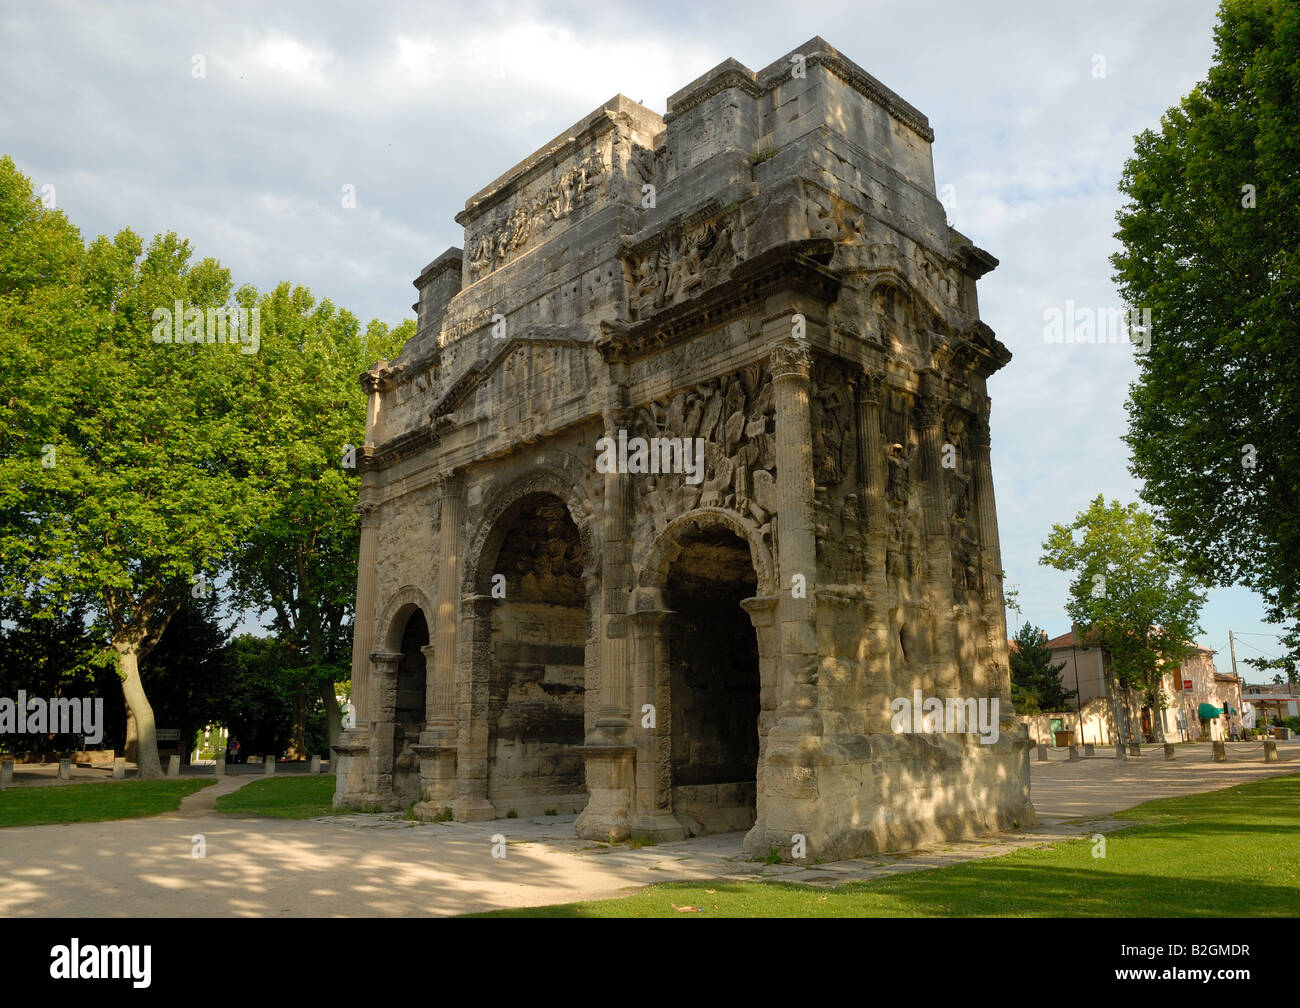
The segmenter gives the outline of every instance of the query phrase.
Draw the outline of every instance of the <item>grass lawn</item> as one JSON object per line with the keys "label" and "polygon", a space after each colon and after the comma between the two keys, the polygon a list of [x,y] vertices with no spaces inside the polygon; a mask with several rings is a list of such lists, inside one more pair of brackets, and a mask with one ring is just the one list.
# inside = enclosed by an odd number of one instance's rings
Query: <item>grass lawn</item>
{"label": "grass lawn", "polygon": [[281,818],[304,819],[327,815],[342,814],[343,810],[336,811],[331,807],[336,785],[336,777],[330,774],[317,775],[274,777],[256,781],[217,799],[215,808],[218,813],[271,816]]}
{"label": "grass lawn", "polygon": [[[559,917],[961,917],[965,916],[1174,917],[1300,916],[1300,775],[1262,780],[1211,793],[1151,801],[1117,815],[1144,823],[1106,836],[1105,858],[1094,858],[1091,839],[1068,840],[1043,849],[1027,849],[993,859],[827,889],[777,882],[719,882],[656,885],[621,899],[499,911],[475,916]],[[701,914],[676,910],[674,906],[704,907]]]}
{"label": "grass lawn", "polygon": [[213,782],[212,780],[171,780],[102,782],[14,787],[0,792],[0,827],[103,821],[148,816],[177,810],[182,799]]}

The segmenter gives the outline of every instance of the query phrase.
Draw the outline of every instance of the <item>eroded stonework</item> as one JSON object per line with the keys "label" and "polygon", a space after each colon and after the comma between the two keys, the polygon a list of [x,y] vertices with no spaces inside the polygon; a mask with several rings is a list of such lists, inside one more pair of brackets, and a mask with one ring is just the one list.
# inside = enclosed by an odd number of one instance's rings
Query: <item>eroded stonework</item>
{"label": "eroded stonework", "polygon": [[[997,262],[949,226],[936,196],[926,117],[816,38],[757,74],[730,59],[672,96],[663,117],[619,95],[470,199],[459,216],[467,252],[450,248],[416,279],[418,332],[399,356],[362,376],[369,398],[353,672],[357,727],[340,740],[337,805],[372,803],[465,820],[572,811],[584,838],[666,838],[744,828],[749,853],[791,852],[801,836],[806,857],[830,860],[1030,822],[1027,736],[1011,708],[1000,560],[989,453],[987,378],[1011,357],[978,316],[975,282]],[[895,734],[891,704],[918,689],[925,697],[998,699],[1001,735],[990,745],[968,732]],[[702,478],[632,455],[626,471],[601,471],[599,443],[702,445]]]}

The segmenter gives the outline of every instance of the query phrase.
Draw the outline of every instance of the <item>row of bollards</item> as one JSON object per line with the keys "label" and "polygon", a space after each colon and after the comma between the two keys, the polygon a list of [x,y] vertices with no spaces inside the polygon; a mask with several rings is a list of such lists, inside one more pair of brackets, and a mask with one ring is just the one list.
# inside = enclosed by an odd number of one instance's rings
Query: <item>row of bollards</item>
{"label": "row of bollards", "polygon": [[[1141,745],[1137,743],[1121,743],[1115,744],[1115,757],[1120,760],[1141,756]],[[1264,763],[1279,762],[1275,740],[1263,740]],[[1212,741],[1212,758],[1214,762],[1226,762],[1227,757],[1225,743],[1221,741]],[[1039,741],[1036,745],[1037,761],[1042,763],[1049,762],[1048,748],[1045,743]],[[1176,757],[1176,745],[1164,742],[1163,747],[1165,761],[1173,761]],[[1068,753],[1068,761],[1076,761],[1080,759],[1079,749],[1078,745],[1070,745]],[[1092,744],[1084,744],[1084,756],[1089,757],[1094,756],[1095,748]],[[314,767],[312,772],[319,772]]]}
{"label": "row of bollards", "polygon": [[[15,761],[9,757],[0,761],[0,789],[13,784],[14,769]],[[111,774],[111,780],[123,780],[126,775],[126,758],[118,757],[114,759]],[[68,781],[72,780],[72,759],[61,759],[58,764],[57,779]],[[169,758],[166,774],[168,778],[177,778],[180,774],[180,757],[174,755]],[[226,776],[226,758],[222,756],[216,759],[215,773],[218,778]],[[309,772],[316,775],[321,773],[321,756],[310,757]],[[276,768],[276,761],[268,756],[264,763],[264,775],[273,776]]]}

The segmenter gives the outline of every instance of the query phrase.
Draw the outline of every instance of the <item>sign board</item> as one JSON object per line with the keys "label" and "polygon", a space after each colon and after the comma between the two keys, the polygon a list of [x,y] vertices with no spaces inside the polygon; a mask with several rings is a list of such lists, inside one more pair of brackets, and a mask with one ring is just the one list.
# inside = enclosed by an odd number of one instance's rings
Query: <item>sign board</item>
{"label": "sign board", "polygon": [[178,742],[180,734],[179,729],[164,729],[160,728],[156,730],[156,740],[159,742]]}
{"label": "sign board", "polygon": [[1189,679],[1183,679],[1183,690],[1191,690],[1193,687],[1193,681]]}

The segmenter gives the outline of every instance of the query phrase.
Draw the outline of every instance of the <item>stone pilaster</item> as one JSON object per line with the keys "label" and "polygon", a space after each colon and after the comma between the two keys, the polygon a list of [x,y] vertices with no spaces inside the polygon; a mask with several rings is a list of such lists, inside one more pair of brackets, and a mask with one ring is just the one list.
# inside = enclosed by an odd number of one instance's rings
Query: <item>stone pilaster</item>
{"label": "stone pilaster", "polygon": [[369,707],[371,714],[370,748],[372,775],[369,789],[382,804],[392,797],[395,729],[396,679],[403,657],[402,652],[376,651],[369,654],[370,676]]}
{"label": "stone pilaster", "polygon": [[458,700],[460,732],[457,745],[455,818],[460,821],[481,821],[495,818],[495,811],[488,798],[489,725],[488,714],[491,667],[491,614],[496,603],[490,596],[473,594],[462,597],[462,624],[468,632],[469,639],[464,642],[462,658],[468,670],[468,680],[462,684]]}
{"label": "stone pilaster", "polygon": [[[669,631],[674,613],[666,608],[662,589],[642,588],[637,591],[630,619],[633,625],[635,662],[634,735],[636,754],[636,810],[631,823],[632,834],[662,842],[685,838],[685,830],[672,813],[671,706],[669,656]],[[646,724],[653,714],[653,725]]]}

